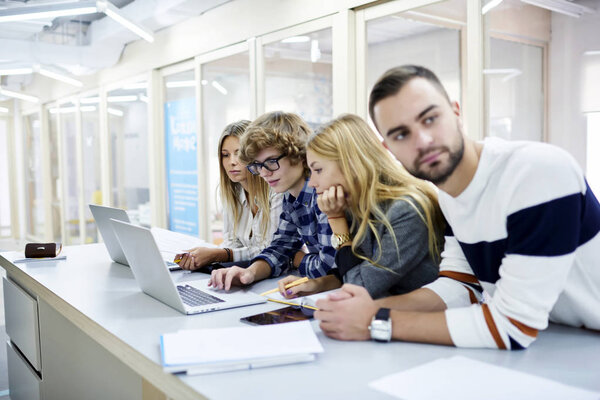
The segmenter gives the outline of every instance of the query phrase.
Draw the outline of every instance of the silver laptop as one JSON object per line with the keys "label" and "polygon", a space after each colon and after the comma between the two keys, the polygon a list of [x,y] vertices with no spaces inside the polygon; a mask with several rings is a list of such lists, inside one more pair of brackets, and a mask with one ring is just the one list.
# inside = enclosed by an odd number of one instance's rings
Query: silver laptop
{"label": "silver laptop", "polygon": [[163,260],[155,240],[150,230],[124,222],[116,220],[111,220],[111,224],[130,265],[135,278],[143,292],[185,314],[194,314],[267,302],[265,297],[239,288],[228,292],[220,291],[207,287],[208,279],[184,282],[175,284]]}
{"label": "silver laptop", "polygon": [[[124,265],[129,266],[128,261],[115,234],[110,221],[112,219],[129,223],[130,220],[125,210],[121,209],[97,205],[89,204],[89,206],[99,231],[102,237],[111,259],[116,262]],[[181,269],[178,265],[170,261],[166,260],[165,261],[171,271]]]}

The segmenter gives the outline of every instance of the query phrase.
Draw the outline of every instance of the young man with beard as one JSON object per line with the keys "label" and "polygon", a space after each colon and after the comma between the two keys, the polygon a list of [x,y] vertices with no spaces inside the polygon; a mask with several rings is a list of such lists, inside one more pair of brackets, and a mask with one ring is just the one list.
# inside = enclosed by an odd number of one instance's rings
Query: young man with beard
{"label": "young man with beard", "polygon": [[[433,182],[439,189],[439,203],[449,225],[438,280],[410,293],[375,301],[360,287],[345,284],[343,291],[317,303],[321,311],[315,313],[325,333],[334,338],[348,340],[388,340],[393,339],[470,347],[484,347],[504,349],[522,349],[530,345],[550,321],[598,330],[600,323],[600,206],[574,159],[564,151],[548,144],[487,138],[482,142],[475,142],[464,135],[459,104],[451,102],[437,77],[429,70],[416,66],[403,66],[388,71],[378,81],[371,92],[369,106],[370,114],[387,147],[412,175]],[[483,289],[480,282],[495,283],[495,292],[490,296]]]}

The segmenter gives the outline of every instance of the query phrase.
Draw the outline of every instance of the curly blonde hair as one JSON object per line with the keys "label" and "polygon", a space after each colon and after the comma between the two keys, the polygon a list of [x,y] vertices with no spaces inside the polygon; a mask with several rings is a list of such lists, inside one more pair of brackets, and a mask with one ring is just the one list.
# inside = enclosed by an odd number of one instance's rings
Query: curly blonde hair
{"label": "curly blonde hair", "polygon": [[[401,165],[383,146],[366,122],[356,115],[348,114],[341,116],[320,128],[307,142],[307,149],[319,156],[337,162],[353,196],[353,200],[348,207],[353,218],[350,230],[356,232],[352,245],[352,251],[358,257],[379,267],[386,268],[376,263],[382,258],[381,242],[376,227],[382,223],[396,240],[393,229],[380,204],[388,200],[404,200],[414,208],[428,228],[429,251],[433,260],[439,261],[441,244],[439,239],[443,237],[445,222],[437,201],[437,193],[432,185],[409,174]],[[369,230],[374,234],[380,252],[373,260],[357,253],[356,249],[362,242]]]}

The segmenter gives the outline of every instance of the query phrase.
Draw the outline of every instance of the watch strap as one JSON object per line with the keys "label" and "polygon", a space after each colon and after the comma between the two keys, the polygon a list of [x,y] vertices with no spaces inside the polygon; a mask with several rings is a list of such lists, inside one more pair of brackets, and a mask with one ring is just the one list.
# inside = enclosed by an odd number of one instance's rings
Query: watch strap
{"label": "watch strap", "polygon": [[380,308],[377,312],[374,319],[387,321],[390,317],[390,309],[388,308]]}

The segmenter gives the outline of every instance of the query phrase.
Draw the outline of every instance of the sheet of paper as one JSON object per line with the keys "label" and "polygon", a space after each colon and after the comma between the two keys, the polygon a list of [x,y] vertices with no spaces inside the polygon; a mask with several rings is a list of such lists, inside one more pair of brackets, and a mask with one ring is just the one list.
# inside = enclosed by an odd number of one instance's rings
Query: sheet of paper
{"label": "sheet of paper", "polygon": [[338,289],[328,291],[319,293],[307,296],[299,297],[292,299],[288,299],[282,296],[279,292],[275,292],[265,296],[273,300],[283,301],[300,305],[308,305],[316,308],[316,301],[320,299],[325,298],[330,294],[334,292],[340,290]]}
{"label": "sheet of paper", "polygon": [[422,400],[447,399],[478,400],[533,399],[556,400],[566,399],[573,400],[596,400],[600,399],[600,393],[586,390],[570,386],[544,378],[510,369],[493,365],[461,356],[436,360],[411,369],[387,376],[370,383],[369,386],[375,389],[404,400]]}
{"label": "sheet of paper", "polygon": [[170,259],[172,260],[175,254],[182,253],[191,248],[200,246],[214,248],[218,247],[199,238],[155,227],[151,229],[153,235],[161,253],[165,259]]}
{"label": "sheet of paper", "polygon": [[295,322],[254,327],[255,326],[212,329],[184,330],[174,333],[162,335],[163,366],[186,365],[201,365],[225,363],[290,356],[296,354],[309,354],[322,353],[323,349],[311,326],[309,321]]}

